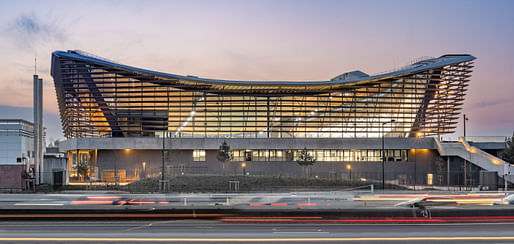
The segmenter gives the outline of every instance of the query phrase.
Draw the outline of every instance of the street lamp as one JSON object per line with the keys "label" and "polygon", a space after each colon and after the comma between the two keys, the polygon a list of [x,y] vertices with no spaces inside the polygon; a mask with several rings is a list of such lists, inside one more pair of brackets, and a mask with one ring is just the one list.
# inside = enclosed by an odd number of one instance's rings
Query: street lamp
{"label": "street lamp", "polygon": [[346,167],[349,171],[349,173],[350,185],[352,182],[352,175],[351,171],[352,173],[352,168],[350,164],[347,164]]}
{"label": "street lamp", "polygon": [[[161,178],[159,186],[161,192],[165,190],[165,159],[166,155],[165,154],[165,137],[167,133],[165,132],[167,132],[165,128],[163,128],[162,141],[162,163],[161,174]],[[163,124],[164,126],[164,123]]]}
{"label": "street lamp", "polygon": [[463,134],[465,142],[466,140],[466,121],[470,120],[468,119],[470,118],[465,115],[467,114],[463,114],[463,120],[464,124],[463,122],[464,129],[464,133]]}
{"label": "street lamp", "polygon": [[382,131],[382,190],[385,190],[385,168],[384,170],[385,162],[385,157],[384,140],[384,125],[390,123],[395,122],[394,118],[393,120],[392,118],[391,121],[385,122],[383,122],[381,127]]}
{"label": "street lamp", "polygon": [[[414,188],[412,189],[416,190],[416,185],[417,179],[416,181],[417,175],[417,155],[416,148],[413,149],[414,155],[414,161],[415,159],[414,166]],[[417,132],[416,134],[416,138],[420,138],[422,137],[422,133],[421,132]]]}
{"label": "street lamp", "polygon": [[243,175],[246,175],[246,170],[245,172],[246,164],[244,161],[241,165],[243,169]]}

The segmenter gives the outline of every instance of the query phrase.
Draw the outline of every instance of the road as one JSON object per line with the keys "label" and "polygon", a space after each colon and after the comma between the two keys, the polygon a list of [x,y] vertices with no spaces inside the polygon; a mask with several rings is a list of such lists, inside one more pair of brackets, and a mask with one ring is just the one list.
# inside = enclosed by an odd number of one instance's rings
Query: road
{"label": "road", "polygon": [[487,223],[419,224],[314,224],[310,223],[298,224],[263,223],[256,224],[232,223],[223,223],[211,220],[132,221],[74,221],[6,221],[0,222],[0,243],[128,243],[259,243],[426,243],[514,243],[514,223]]}

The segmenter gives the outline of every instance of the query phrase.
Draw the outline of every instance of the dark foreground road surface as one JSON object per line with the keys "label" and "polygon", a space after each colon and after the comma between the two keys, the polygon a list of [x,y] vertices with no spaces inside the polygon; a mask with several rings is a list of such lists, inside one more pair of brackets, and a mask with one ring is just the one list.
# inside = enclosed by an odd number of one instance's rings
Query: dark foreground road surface
{"label": "dark foreground road surface", "polygon": [[227,223],[211,220],[179,220],[157,221],[140,220],[128,221],[86,221],[75,220],[71,221],[0,221],[0,243],[514,243],[514,223],[459,223],[431,224],[344,224],[310,223],[294,224],[272,223]]}

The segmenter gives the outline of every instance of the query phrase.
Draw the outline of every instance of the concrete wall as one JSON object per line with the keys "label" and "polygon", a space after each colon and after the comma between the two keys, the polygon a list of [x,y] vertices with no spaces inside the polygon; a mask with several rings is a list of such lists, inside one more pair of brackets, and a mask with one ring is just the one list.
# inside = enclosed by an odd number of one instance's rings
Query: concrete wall
{"label": "concrete wall", "polygon": [[[348,138],[344,139],[328,138],[271,138],[267,139],[261,138],[229,138],[225,139],[209,138],[167,138],[165,141],[165,148],[174,150],[213,149],[218,149],[222,142],[225,141],[230,145],[232,149],[302,149],[306,147],[309,149],[382,149],[382,142],[381,138]],[[146,137],[138,138],[79,138],[71,139],[61,142],[59,146],[61,151],[66,151],[80,149],[137,149],[162,150],[163,145],[162,138]],[[389,149],[436,149],[436,145],[433,138],[385,138],[384,148]]]}
{"label": "concrete wall", "polygon": [[[141,177],[145,176],[150,177],[159,175],[162,167],[162,151],[158,150],[98,150],[98,163],[99,171],[118,169],[125,169],[128,179],[136,177],[136,170]],[[198,162],[193,161],[192,150],[171,150],[168,158],[165,162],[166,176],[174,175],[209,174],[243,175],[242,161],[233,161],[222,163],[216,159],[217,150],[206,150],[206,161]],[[414,173],[416,173],[416,184],[427,184],[427,173],[432,173],[434,177],[434,185],[436,182],[437,168],[435,163],[438,157],[437,151],[432,150],[409,150],[409,160],[405,162],[385,162],[385,180],[395,180],[403,184],[414,184]],[[327,178],[350,179],[350,171],[346,168],[349,163],[352,167],[352,179],[366,178],[368,180],[381,180],[382,162],[317,162],[312,167],[310,176],[317,176],[321,178]],[[303,168],[293,161],[285,162],[281,161],[263,162],[252,161],[246,163],[245,171],[250,175],[303,176]],[[444,177],[446,171],[440,172]],[[143,162],[145,162],[145,170],[143,170]]]}
{"label": "concrete wall", "polygon": [[[224,139],[202,138],[173,138],[165,140],[165,149],[170,150],[169,157],[165,163],[166,175],[199,174],[211,174],[240,175],[244,173],[240,162],[228,162],[224,164],[216,160],[216,154],[222,142],[226,140],[232,149],[301,149],[305,147],[311,150],[320,149],[382,149],[382,138],[331,139],[281,138],[259,139],[246,139],[232,138]],[[125,169],[127,178],[137,178],[137,176],[156,176],[160,174],[162,166],[162,138],[79,138],[60,142],[60,151],[83,149],[98,149],[98,169],[100,173],[104,170]],[[416,184],[426,184],[426,173],[437,174],[435,160],[438,156],[435,143],[433,138],[385,138],[384,148],[389,149],[417,149],[409,151],[409,162],[385,162],[385,169],[386,180],[398,180],[402,183],[410,184],[414,183],[414,172],[416,172]],[[347,163],[352,165],[352,179],[362,178],[380,180],[382,175],[382,162],[319,162],[312,166],[311,175],[326,178],[335,178],[346,179],[350,177],[349,171],[346,167]],[[287,162],[276,161],[272,162],[253,162],[246,162],[246,172],[253,175],[272,175],[295,176],[303,175],[303,169],[295,161]],[[206,162],[194,162],[192,155],[193,149],[201,149],[206,150]]]}

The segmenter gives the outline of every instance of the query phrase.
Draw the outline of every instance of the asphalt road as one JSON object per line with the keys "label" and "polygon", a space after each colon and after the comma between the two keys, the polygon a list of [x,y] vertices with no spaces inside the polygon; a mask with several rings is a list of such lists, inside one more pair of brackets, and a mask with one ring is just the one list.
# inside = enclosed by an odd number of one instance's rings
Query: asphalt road
{"label": "asphalt road", "polygon": [[0,243],[157,243],[294,243],[514,243],[514,223],[510,223],[420,224],[292,224],[268,223],[252,224],[236,223],[222,223],[217,221],[187,220],[155,221],[75,221],[25,221],[21,222],[13,221],[0,222]]}

